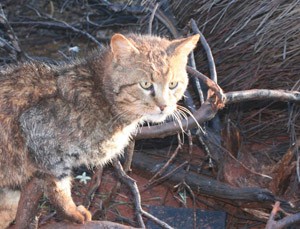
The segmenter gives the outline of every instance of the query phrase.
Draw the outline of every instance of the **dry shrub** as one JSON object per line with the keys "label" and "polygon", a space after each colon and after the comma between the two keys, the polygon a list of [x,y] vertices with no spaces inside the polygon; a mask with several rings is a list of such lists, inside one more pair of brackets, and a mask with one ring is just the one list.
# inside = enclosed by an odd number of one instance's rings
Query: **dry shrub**
{"label": "dry shrub", "polygon": [[[219,83],[225,91],[243,90],[255,88],[300,90],[300,47],[299,43],[300,33],[300,2],[295,0],[279,0],[275,1],[263,0],[240,1],[228,0],[218,1],[214,0],[178,1],[173,0],[171,6],[181,28],[188,25],[190,18],[194,19],[210,44],[215,60],[217,68]],[[282,103],[273,105],[269,102],[265,103],[248,103],[241,106],[231,106],[229,118],[236,121],[245,136],[250,139],[274,138],[280,136],[289,136],[293,142],[297,134],[300,135],[300,129],[299,108]],[[197,65],[201,71],[207,72],[207,63],[204,54],[199,52],[196,56]]]}

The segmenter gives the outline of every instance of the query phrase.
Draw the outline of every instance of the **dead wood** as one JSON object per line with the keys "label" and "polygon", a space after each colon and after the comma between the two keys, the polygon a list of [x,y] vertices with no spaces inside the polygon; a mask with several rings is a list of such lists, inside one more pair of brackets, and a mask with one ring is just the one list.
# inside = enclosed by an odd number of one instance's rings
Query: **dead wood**
{"label": "dead wood", "polygon": [[[207,101],[193,114],[194,118],[190,117],[186,120],[185,119],[181,120],[182,128],[178,123],[174,122],[166,123],[162,125],[156,126],[152,126],[151,128],[145,127],[141,128],[140,132],[136,135],[135,139],[157,138],[161,138],[179,133],[196,127],[197,125],[210,120],[214,117],[217,112],[216,107],[213,102],[211,103]],[[220,87],[214,87],[213,85],[214,90],[219,93],[220,98],[225,100],[225,103],[222,103],[218,100],[221,107],[225,104],[238,103],[243,101],[256,100],[266,100],[266,99],[283,101],[288,102],[300,102],[300,93],[297,91],[285,91],[275,90],[257,89],[249,90],[234,92],[229,92],[224,94],[217,89]],[[209,84],[214,81],[208,80]]]}
{"label": "dead wood", "polygon": [[267,224],[265,228],[268,229],[279,229],[286,228],[289,226],[294,225],[298,223],[300,223],[300,213],[298,213],[287,216],[280,220],[276,221],[276,217],[278,212],[281,210],[280,206],[280,202],[277,201],[274,205],[268,220]]}
{"label": "dead wood", "polygon": [[273,167],[272,174],[275,174],[274,178],[270,184],[270,190],[274,193],[278,195],[280,195],[284,194],[284,193],[288,187],[290,179],[292,175],[295,171],[296,169],[296,165],[295,160],[296,152],[300,144],[300,138],[297,143],[289,149],[286,153],[277,164]]}
{"label": "dead wood", "polygon": [[298,91],[277,90],[259,89],[251,89],[253,90],[233,91],[226,93],[226,104],[236,103],[241,102],[245,102],[251,100],[272,100],[288,102],[294,102],[299,103],[300,101],[300,92]]}
{"label": "dead wood", "polygon": [[87,194],[86,194],[84,202],[84,206],[89,207],[93,199],[93,197],[95,193],[101,184],[101,180],[103,172],[103,167],[98,167],[94,172],[94,174],[90,183],[89,184],[89,188]]}
{"label": "dead wood", "polygon": [[[237,188],[199,174],[190,171],[186,177],[185,174],[185,168],[181,168],[171,174],[166,179],[173,184],[179,184],[185,177],[185,181],[191,188],[196,194],[200,194],[228,200],[235,201],[235,204],[239,206],[247,206],[247,203],[259,203],[260,208],[271,209],[271,204],[275,202],[276,198],[271,192],[266,189],[262,189],[258,187]],[[141,170],[151,176],[156,172],[152,169],[157,167],[157,165],[164,165],[163,161],[154,158],[149,156],[144,153],[136,153],[134,156],[133,164],[136,169]],[[176,166],[172,165],[168,169],[164,174],[169,172]],[[284,203],[288,210],[290,208],[289,204]]]}
{"label": "dead wood", "polygon": [[39,199],[42,197],[43,193],[43,188],[44,182],[38,178],[34,178],[24,186],[22,190],[15,221],[15,225],[10,228],[15,229],[24,229],[35,228],[36,225],[31,225],[34,224],[34,219],[38,210]]}
{"label": "dead wood", "polygon": [[[152,126],[151,128],[147,127],[142,127],[140,131],[135,137],[136,140],[140,139],[155,138],[161,138],[183,132],[181,131],[183,130],[181,129],[186,130],[191,129],[196,127],[198,122],[200,124],[206,121],[208,121],[212,119],[215,115],[217,111],[213,109],[212,105],[208,102],[206,102],[193,114],[195,118],[189,117],[186,121],[185,119],[181,120],[181,126],[177,123],[176,122],[172,122],[166,123],[162,125]],[[197,122],[195,121],[196,118]],[[181,128],[182,125],[182,129]]]}
{"label": "dead wood", "polygon": [[98,228],[105,229],[134,229],[134,227],[127,226],[112,222],[106,221],[90,221],[81,225],[79,224],[74,224],[65,222],[55,223],[50,223],[46,225],[39,227],[41,229],[66,229],[64,228],[73,229],[100,229]]}
{"label": "dead wood", "polygon": [[164,228],[169,229],[174,229],[166,223],[160,220],[154,216],[147,212],[142,209],[141,203],[141,199],[139,191],[136,182],[130,177],[125,173],[121,164],[118,160],[114,160],[113,165],[117,174],[122,182],[126,184],[130,189],[134,197],[134,202],[137,220],[141,227],[145,229],[145,225],[141,215],[143,215],[148,218],[152,220],[159,225]]}

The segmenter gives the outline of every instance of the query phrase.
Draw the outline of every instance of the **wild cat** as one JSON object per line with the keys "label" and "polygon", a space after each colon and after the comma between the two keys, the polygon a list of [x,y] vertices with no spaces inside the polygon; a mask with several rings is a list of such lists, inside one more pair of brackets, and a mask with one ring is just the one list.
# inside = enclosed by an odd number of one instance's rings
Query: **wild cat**
{"label": "wild cat", "polygon": [[37,174],[41,174],[45,182],[47,196],[58,212],[70,220],[79,223],[91,220],[91,213],[82,206],[76,206],[71,196],[71,177],[72,169],[83,164],[90,166],[102,166],[120,154],[128,143],[131,135],[136,131],[138,125],[146,121],[157,123],[165,120],[168,116],[173,115],[177,108],[176,103],[181,99],[188,84],[188,77],[186,72],[187,56],[195,47],[199,39],[199,35],[171,41],[167,39],[154,36],[129,34],[125,36],[120,34],[116,34],[111,38],[110,45],[80,60],[58,66],[53,66],[42,63],[34,62],[22,63],[16,66],[11,66],[0,72],[0,228],[6,228],[15,217],[19,195],[18,189]]}

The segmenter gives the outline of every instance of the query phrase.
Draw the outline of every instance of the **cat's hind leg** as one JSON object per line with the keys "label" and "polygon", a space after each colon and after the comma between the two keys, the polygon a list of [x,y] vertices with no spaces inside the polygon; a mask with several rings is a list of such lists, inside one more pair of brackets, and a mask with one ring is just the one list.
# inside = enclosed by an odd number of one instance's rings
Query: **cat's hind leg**
{"label": "cat's hind leg", "polygon": [[0,189],[0,229],[2,229],[7,228],[14,219],[15,219],[18,206],[18,204],[20,197],[20,191],[16,190],[6,189],[8,188],[2,188],[4,189]]}
{"label": "cat's hind leg", "polygon": [[55,207],[58,212],[62,214],[68,219],[71,221],[78,223],[83,223],[86,221],[90,221],[91,219],[91,214],[84,206],[80,205],[81,206],[76,206],[71,196],[71,178],[69,177],[64,177],[66,178],[59,179],[52,177],[47,177],[45,190],[51,204]]}

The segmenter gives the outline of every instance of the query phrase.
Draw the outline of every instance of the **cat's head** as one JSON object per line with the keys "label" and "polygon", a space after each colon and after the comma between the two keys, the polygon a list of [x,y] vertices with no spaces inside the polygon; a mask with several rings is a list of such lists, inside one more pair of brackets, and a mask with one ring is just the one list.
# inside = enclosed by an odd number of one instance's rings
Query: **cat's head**
{"label": "cat's head", "polygon": [[188,84],[188,77],[186,71],[187,58],[189,53],[194,49],[199,39],[199,35],[190,36],[190,37],[171,41],[163,38],[152,36],[131,35],[125,36],[116,33],[111,39],[110,46],[112,58],[111,69],[111,94],[115,103],[120,110],[128,115],[136,116],[146,121],[159,122],[163,121],[176,110],[178,100],[181,99]]}

